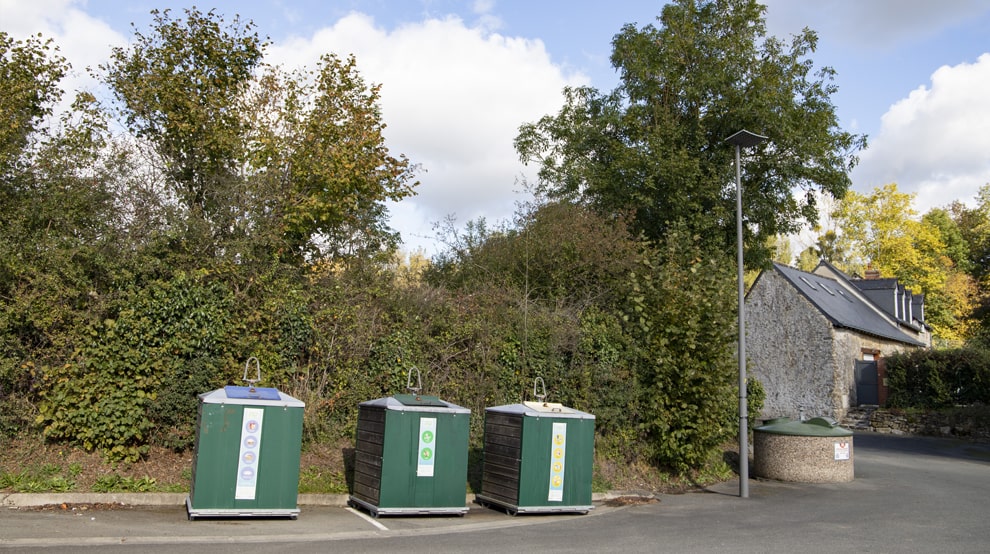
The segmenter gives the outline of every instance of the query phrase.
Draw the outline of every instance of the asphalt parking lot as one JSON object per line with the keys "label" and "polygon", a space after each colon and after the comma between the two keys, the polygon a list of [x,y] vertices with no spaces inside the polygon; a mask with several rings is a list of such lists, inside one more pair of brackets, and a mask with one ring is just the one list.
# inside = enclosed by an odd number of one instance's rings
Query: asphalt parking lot
{"label": "asphalt parking lot", "polygon": [[358,552],[509,552],[514,550],[552,552],[827,552],[850,550],[878,552],[986,552],[990,547],[986,510],[990,496],[990,444],[938,439],[857,433],[854,439],[855,480],[851,483],[805,484],[750,480],[750,499],[737,498],[738,481],[729,481],[702,492],[618,501],[597,494],[595,508],[587,515],[521,515],[516,517],[471,503],[466,516],[373,517],[347,507],[344,496],[301,497],[298,519],[203,519],[188,521],[181,496],[101,497],[102,506],[67,503],[64,510],[58,502],[82,497],[31,497],[1,498],[0,548],[16,551],[67,549],[74,551],[103,551],[110,547],[148,552],[323,552],[329,549]]}

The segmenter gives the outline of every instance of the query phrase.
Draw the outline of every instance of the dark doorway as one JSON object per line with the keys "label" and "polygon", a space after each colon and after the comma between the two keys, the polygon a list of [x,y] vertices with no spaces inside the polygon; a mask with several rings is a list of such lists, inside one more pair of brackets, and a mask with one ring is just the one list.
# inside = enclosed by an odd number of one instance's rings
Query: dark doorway
{"label": "dark doorway", "polygon": [[877,364],[876,361],[857,360],[855,363],[855,376],[857,405],[879,405],[879,384]]}

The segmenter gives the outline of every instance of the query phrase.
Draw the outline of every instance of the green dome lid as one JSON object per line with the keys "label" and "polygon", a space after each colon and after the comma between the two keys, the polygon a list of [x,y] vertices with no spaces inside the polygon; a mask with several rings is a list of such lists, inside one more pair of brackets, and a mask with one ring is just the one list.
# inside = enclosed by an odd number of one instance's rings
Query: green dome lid
{"label": "green dome lid", "polygon": [[839,426],[835,420],[827,417],[817,417],[802,421],[792,421],[787,418],[777,418],[769,421],[764,425],[755,428],[755,431],[781,435],[824,437],[848,437],[853,435],[852,431]]}

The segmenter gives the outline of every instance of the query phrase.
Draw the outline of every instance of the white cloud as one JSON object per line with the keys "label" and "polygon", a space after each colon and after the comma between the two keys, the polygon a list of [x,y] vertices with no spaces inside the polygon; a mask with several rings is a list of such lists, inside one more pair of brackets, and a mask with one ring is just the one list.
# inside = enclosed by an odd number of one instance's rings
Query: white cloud
{"label": "white cloud", "polygon": [[87,66],[94,68],[108,60],[112,46],[126,44],[126,39],[101,20],[92,17],[75,7],[79,3],[74,0],[36,0],[30,1],[0,0],[0,11],[3,15],[3,30],[16,39],[22,40],[30,36],[42,34],[45,39],[51,38],[59,48],[59,52],[73,67],[61,87],[67,92],[60,107],[67,108],[71,103],[74,91],[82,89],[91,90],[96,86],[86,71]]}
{"label": "white cloud", "polygon": [[990,111],[990,97],[985,92],[990,89],[990,54],[982,54],[976,62],[942,67],[932,74],[930,86],[920,87],[892,106],[882,118],[881,130],[861,157],[861,163],[852,176],[856,187],[865,191],[895,181],[901,191],[917,193],[915,206],[921,214],[933,207],[943,206],[955,199],[971,203],[981,185],[990,182]]}
{"label": "white cloud", "polygon": [[799,32],[804,27],[810,27],[837,44],[841,43],[853,49],[872,48],[890,49],[903,41],[934,36],[946,29],[986,10],[985,0],[943,0],[936,2],[929,0],[819,0],[815,2],[797,2],[793,0],[763,0],[767,7],[767,23],[770,34],[783,37]]}
{"label": "white cloud", "polygon": [[495,0],[475,0],[471,10],[478,16],[478,25],[485,29],[492,31],[499,29],[503,26],[503,22],[500,17],[492,13],[495,7]]}
{"label": "white cloud", "polygon": [[41,0],[26,2],[15,0],[0,0],[0,12],[4,16],[3,30],[15,38],[21,39],[40,33],[47,38],[52,38],[59,47],[62,55],[72,62],[75,71],[81,74],[88,65],[93,67],[107,60],[111,47],[126,44],[126,39],[101,20],[92,17],[74,6],[79,2],[71,0]]}
{"label": "white cloud", "polygon": [[432,234],[432,224],[454,214],[459,224],[483,216],[491,222],[510,217],[517,199],[518,181],[526,169],[518,160],[512,144],[520,125],[560,110],[563,86],[588,83],[587,76],[564,73],[551,59],[541,41],[502,36],[488,31],[488,26],[472,27],[455,17],[428,19],[389,31],[377,26],[371,17],[354,12],[310,37],[298,37],[273,46],[269,60],[289,66],[314,66],[321,53],[333,52],[342,57],[354,53],[359,70],[368,83],[382,83],[381,100],[387,142],[393,155],[404,154],[423,167],[417,196],[392,209],[392,225],[402,233],[409,249],[424,248],[429,255],[435,252],[431,240],[422,238]]}

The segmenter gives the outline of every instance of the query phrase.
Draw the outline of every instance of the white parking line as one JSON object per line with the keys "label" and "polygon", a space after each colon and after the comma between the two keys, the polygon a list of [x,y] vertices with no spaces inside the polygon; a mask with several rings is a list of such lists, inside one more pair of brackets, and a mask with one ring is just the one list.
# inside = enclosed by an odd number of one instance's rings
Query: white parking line
{"label": "white parking line", "polygon": [[363,519],[367,521],[380,530],[384,531],[388,531],[390,530],[376,519],[361,511],[351,507],[348,507],[347,510],[348,511]]}

